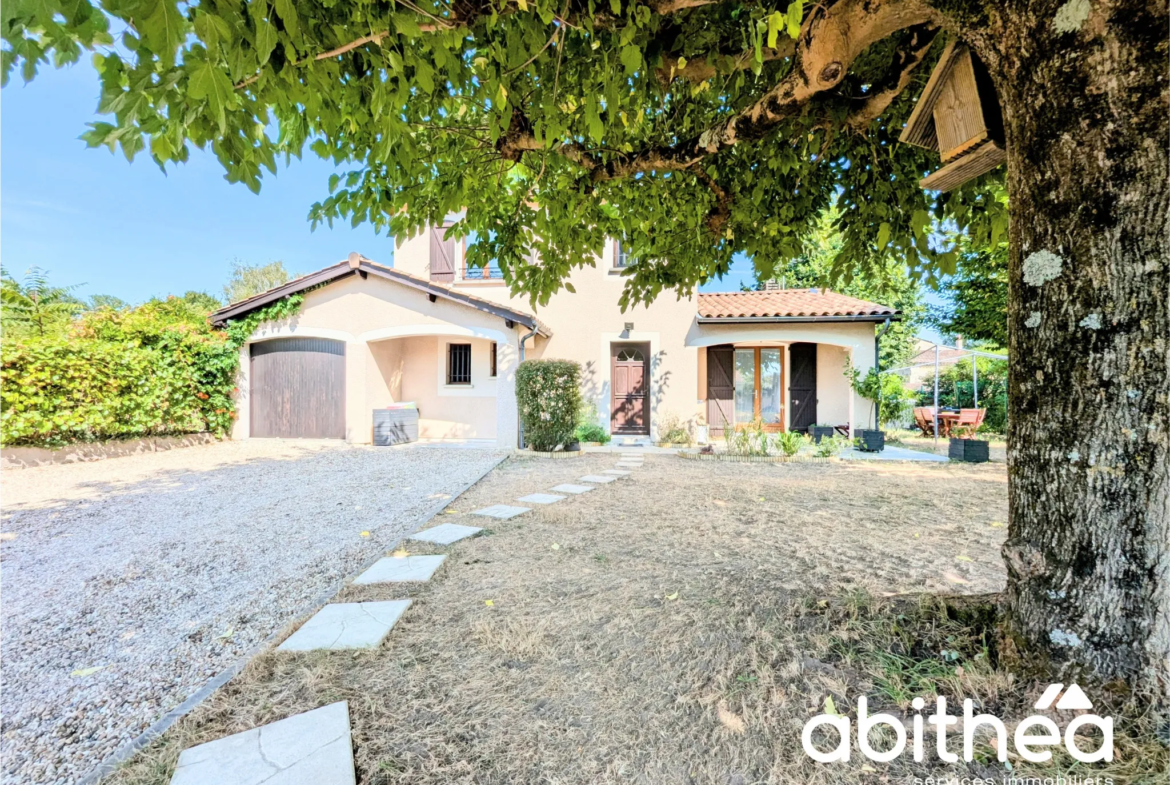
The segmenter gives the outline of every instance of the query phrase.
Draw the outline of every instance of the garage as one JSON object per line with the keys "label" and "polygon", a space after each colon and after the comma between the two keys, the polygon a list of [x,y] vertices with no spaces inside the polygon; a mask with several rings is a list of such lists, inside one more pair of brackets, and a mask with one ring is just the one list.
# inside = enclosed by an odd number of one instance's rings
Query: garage
{"label": "garage", "polygon": [[250,436],[260,438],[345,438],[345,344],[341,341],[319,338],[278,338],[250,344]]}

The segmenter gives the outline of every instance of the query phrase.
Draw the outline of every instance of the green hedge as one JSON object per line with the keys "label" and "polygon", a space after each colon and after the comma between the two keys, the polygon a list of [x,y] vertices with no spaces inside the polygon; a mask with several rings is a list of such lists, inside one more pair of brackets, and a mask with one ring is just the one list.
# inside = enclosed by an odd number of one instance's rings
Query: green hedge
{"label": "green hedge", "polygon": [[567,445],[575,441],[574,432],[581,403],[580,380],[580,365],[575,362],[559,360],[530,360],[519,364],[516,376],[516,395],[526,443],[537,451],[550,451],[561,445]]}
{"label": "green hedge", "polygon": [[86,338],[31,340],[4,344],[1,352],[3,383],[0,392],[0,441],[5,445],[55,446],[73,442],[209,431],[222,434],[229,428],[235,412],[231,397],[238,360],[234,350],[228,350],[225,338],[174,336],[153,346]]}
{"label": "green hedge", "polygon": [[153,300],[135,308],[94,310],[86,313],[62,331],[46,335],[5,340],[0,350],[0,444],[47,446],[112,439],[205,432],[225,434],[236,418],[235,403],[238,351],[260,322],[287,318],[299,309],[304,294],[288,297],[229,324],[223,332],[208,325],[206,304],[188,297]]}

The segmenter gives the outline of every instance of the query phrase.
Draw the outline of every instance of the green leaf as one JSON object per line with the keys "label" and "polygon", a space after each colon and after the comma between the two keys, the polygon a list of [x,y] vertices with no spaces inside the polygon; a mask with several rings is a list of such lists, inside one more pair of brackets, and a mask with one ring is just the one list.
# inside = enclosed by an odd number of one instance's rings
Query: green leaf
{"label": "green leaf", "polygon": [[788,33],[790,37],[794,39],[798,38],[801,27],[803,4],[800,0],[794,0],[790,4],[785,15],[787,20]]}
{"label": "green leaf", "polygon": [[267,3],[262,1],[249,3],[249,10],[255,29],[254,45],[259,65],[263,66],[267,63],[277,43],[278,37],[276,28],[267,18],[269,14],[269,8]]}
{"label": "green leaf", "polygon": [[409,38],[421,38],[422,32],[417,21],[412,15],[406,14],[395,14],[393,18],[395,27],[400,34]]}
{"label": "green leaf", "polygon": [[641,66],[643,61],[641,51],[637,46],[629,45],[622,48],[620,55],[620,59],[626,71],[626,75],[631,75]]}
{"label": "green leaf", "polygon": [[777,10],[768,17],[767,38],[767,47],[774,49],[776,46],[778,33],[783,26],[785,21],[785,15]]}
{"label": "green leaf", "polygon": [[141,31],[143,38],[164,65],[170,67],[174,62],[175,52],[182,43],[186,35],[186,20],[179,11],[174,0],[156,0],[156,4],[152,12],[141,20]]}
{"label": "green leaf", "polygon": [[609,5],[612,13],[616,16],[621,16],[621,0],[609,0]]}
{"label": "green leaf", "polygon": [[195,100],[206,100],[211,111],[215,114],[221,133],[226,132],[226,107],[234,97],[233,85],[223,71],[207,61],[197,63],[195,70],[191,73],[188,84],[188,96]]}
{"label": "green leaf", "polygon": [[299,39],[299,18],[294,4],[294,0],[275,0],[275,5],[276,11],[284,25],[285,29],[291,38],[295,39]]}
{"label": "green leaf", "polygon": [[884,251],[890,241],[891,231],[891,227],[888,223],[884,222],[880,225],[877,235],[876,242],[878,247],[878,251]]}

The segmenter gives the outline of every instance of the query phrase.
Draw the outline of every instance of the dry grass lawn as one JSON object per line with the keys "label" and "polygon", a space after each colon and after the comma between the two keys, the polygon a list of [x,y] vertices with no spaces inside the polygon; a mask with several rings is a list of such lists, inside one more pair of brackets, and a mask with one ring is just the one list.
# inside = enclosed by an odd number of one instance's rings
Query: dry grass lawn
{"label": "dry grass lawn", "polygon": [[[349,701],[360,784],[518,783],[876,783],[946,773],[939,766],[903,760],[890,764],[814,765],[800,750],[801,726],[832,697],[838,710],[849,710],[860,693],[895,711],[931,689],[973,695],[1009,713],[1036,690],[995,671],[979,624],[908,598],[923,592],[979,595],[1000,590],[1006,577],[998,550],[1006,532],[1006,477],[1003,465],[963,466],[858,462],[834,464],[722,464],[651,455],[634,476],[506,522],[472,518],[465,513],[611,467],[616,457],[601,454],[570,461],[511,459],[461,497],[438,520],[488,525],[487,535],[459,543],[432,582],[407,588],[349,586],[338,599],[349,601],[413,597],[414,603],[381,649],[363,653],[266,654],[112,778],[122,785],[166,782],[180,749],[342,699]],[[997,771],[977,764],[951,773]]]}

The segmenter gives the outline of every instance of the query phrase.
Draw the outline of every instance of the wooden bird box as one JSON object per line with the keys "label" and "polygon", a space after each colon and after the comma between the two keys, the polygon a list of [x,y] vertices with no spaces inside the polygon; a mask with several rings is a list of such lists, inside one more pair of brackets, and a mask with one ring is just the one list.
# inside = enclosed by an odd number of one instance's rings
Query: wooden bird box
{"label": "wooden bird box", "polygon": [[965,44],[952,40],[945,49],[902,132],[900,141],[939,152],[944,166],[919,182],[923,189],[949,191],[1003,163],[1006,159],[1003,137],[1003,122],[997,98],[986,69]]}

